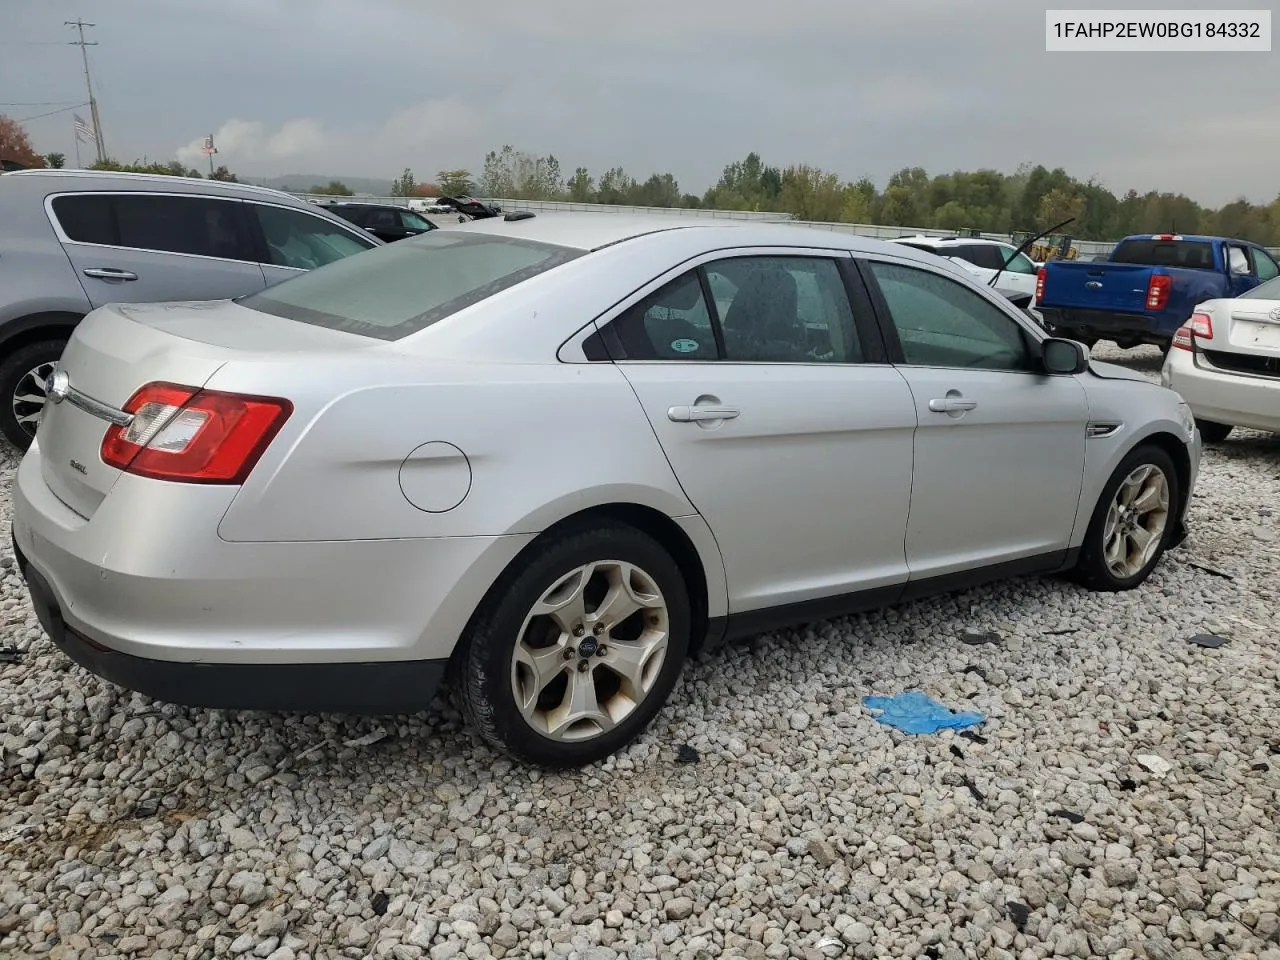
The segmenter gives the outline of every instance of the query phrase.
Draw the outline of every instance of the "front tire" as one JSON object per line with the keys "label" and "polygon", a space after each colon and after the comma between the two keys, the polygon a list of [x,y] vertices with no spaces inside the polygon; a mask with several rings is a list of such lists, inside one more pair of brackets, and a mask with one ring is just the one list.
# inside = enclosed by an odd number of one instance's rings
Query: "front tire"
{"label": "front tire", "polygon": [[1182,498],[1177,472],[1171,457],[1159,447],[1145,444],[1130,452],[1121,462],[1105,486],[1090,523],[1074,575],[1077,581],[1092,589],[1102,591],[1123,591],[1135,588],[1146,580],[1161,558],[1174,532],[1181,512]]}
{"label": "front tire", "polygon": [[501,577],[478,612],[459,662],[459,686],[464,713],[485,742],[523,762],[559,769],[589,765],[617,751],[643,732],[667,700],[686,658],[692,628],[688,588],[677,564],[659,543],[635,528],[614,522],[570,527],[545,539],[523,564]]}
{"label": "front tire", "polygon": [[1197,419],[1196,424],[1204,444],[1217,444],[1223,442],[1233,432],[1234,426],[1206,420]]}
{"label": "front tire", "polygon": [[25,345],[7,356],[0,364],[0,431],[8,441],[20,451],[25,451],[33,441],[46,400],[46,394],[43,381],[51,374],[66,345],[66,340],[47,340]]}

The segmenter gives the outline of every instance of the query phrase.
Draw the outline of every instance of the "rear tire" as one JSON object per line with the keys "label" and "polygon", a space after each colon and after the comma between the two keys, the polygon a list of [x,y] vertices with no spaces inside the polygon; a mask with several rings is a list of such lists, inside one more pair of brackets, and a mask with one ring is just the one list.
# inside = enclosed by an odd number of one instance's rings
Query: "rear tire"
{"label": "rear tire", "polygon": [[692,630],[689,593],[680,567],[659,543],[639,530],[621,523],[597,522],[568,528],[547,538],[517,566],[504,573],[481,606],[459,658],[458,688],[464,713],[487,744],[522,761],[556,770],[595,763],[625,746],[644,731],[670,695],[686,658]]}
{"label": "rear tire", "polygon": [[1158,563],[1174,534],[1180,517],[1183,497],[1174,463],[1165,451],[1155,445],[1143,445],[1130,452],[1120,463],[1104,487],[1091,520],[1073,576],[1076,581],[1093,590],[1113,592],[1131,590],[1144,582]]}
{"label": "rear tire", "polygon": [[1196,425],[1205,444],[1217,444],[1223,442],[1234,431],[1234,426],[1206,420],[1196,419]]}
{"label": "rear tire", "polygon": [[45,400],[45,393],[41,379],[48,376],[66,347],[67,340],[46,340],[25,345],[8,355],[0,364],[0,432],[18,450],[25,451],[33,440]]}

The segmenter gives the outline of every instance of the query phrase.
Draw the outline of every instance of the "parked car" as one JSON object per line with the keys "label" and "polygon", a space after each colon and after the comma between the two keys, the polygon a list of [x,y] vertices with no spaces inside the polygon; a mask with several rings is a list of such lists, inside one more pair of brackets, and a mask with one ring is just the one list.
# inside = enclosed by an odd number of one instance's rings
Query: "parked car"
{"label": "parked car", "polygon": [[388,204],[365,203],[357,201],[343,201],[329,204],[327,210],[366,230],[384,242],[392,242],[423,234],[439,227],[412,209]]}
{"label": "parked car", "polygon": [[1159,234],[1130,236],[1118,242],[1105,262],[1052,261],[1040,269],[1035,302],[1052,334],[1075,339],[1091,346],[1101,339],[1111,340],[1124,349],[1151,343],[1167,351],[1177,330],[1189,320],[1196,305],[1206,300],[1233,297],[1280,274],[1280,267],[1264,248],[1243,240],[1204,236]]}
{"label": "parked car", "polygon": [[733,637],[1020,574],[1066,571],[1098,590],[1128,590],[1145,581],[1165,549],[1180,543],[1201,453],[1190,411],[1176,394],[1126,369],[1091,362],[1082,344],[1049,338],[1021,311],[950,262],[897,245],[783,223],[566,214],[485,219],[357,256],[230,303],[102,307],[79,325],[53,376],[51,407],[19,469],[12,494],[14,551],[44,629],[71,658],[109,681],[169,701],[226,708],[401,712],[424,708],[448,671],[482,737],[524,761],[562,767],[591,763],[638,737],[666,701],[688,656]]}
{"label": "parked car", "polygon": [[1280,278],[1274,278],[1234,298],[1210,300],[1197,306],[1189,321],[1176,332],[1162,369],[1162,382],[1180,394],[1193,411],[1204,443],[1222,443],[1236,426],[1280,433]]}
{"label": "parked car", "polygon": [[1022,309],[1033,310],[1038,267],[1036,263],[1010,243],[980,238],[938,238],[919,235],[890,241],[954,260],[984,283],[988,283],[1000,273],[994,288]]}
{"label": "parked car", "polygon": [[45,407],[44,383],[73,329],[88,312],[105,304],[231,298],[258,291],[296,273],[378,246],[379,241],[348,223],[286,193],[243,184],[178,177],[108,172],[38,169],[0,175],[0,433],[19,448],[26,448]]}

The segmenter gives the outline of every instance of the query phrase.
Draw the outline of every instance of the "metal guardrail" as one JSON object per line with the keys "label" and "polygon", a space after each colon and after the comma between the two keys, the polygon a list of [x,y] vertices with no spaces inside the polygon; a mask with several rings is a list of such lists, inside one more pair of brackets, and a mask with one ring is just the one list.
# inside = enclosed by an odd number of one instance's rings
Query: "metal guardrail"
{"label": "metal guardrail", "polygon": [[[520,210],[555,212],[587,212],[618,215],[627,214],[714,218],[769,222],[784,222],[807,227],[885,240],[917,235],[932,236],[953,236],[954,232],[931,228],[819,221],[802,221],[787,213],[756,211],[653,207],[558,201],[524,200],[509,198],[480,198],[490,203],[495,203],[505,211]],[[1073,259],[1087,259],[1110,252],[1117,241],[1094,241],[1081,239],[1072,241]],[[345,200],[408,206],[409,197],[345,197],[300,193],[295,195],[310,201]],[[1011,234],[984,232],[978,235],[985,239],[1011,242]],[[1280,247],[1267,248],[1272,255],[1280,260]]]}

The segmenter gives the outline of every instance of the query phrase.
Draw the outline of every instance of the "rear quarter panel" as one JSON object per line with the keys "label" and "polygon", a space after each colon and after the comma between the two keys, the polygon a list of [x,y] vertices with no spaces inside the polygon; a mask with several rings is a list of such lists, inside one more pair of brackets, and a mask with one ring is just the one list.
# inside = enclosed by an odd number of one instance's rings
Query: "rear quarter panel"
{"label": "rear quarter panel", "polygon": [[[295,402],[295,413],[235,498],[218,531],[228,541],[319,541],[502,535],[539,532],[565,517],[594,506],[618,502],[636,503],[675,517],[694,515],[625,377],[611,364],[438,364],[317,359],[291,363],[229,363],[208,382],[208,388],[283,395]],[[434,512],[411,504],[409,494]]]}
{"label": "rear quarter panel", "polygon": [[40,314],[70,314],[79,319],[91,309],[88,298],[44,211],[44,197],[48,191],[20,178],[0,178],[0,339],[18,331],[9,326],[13,321]]}

